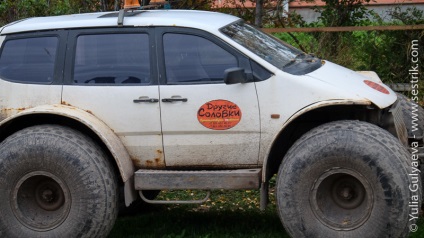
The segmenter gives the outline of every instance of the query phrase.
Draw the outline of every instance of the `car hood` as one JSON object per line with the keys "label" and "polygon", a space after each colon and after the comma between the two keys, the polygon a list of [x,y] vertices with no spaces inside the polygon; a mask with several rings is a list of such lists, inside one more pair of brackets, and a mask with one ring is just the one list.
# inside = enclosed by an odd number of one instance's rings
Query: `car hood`
{"label": "car hood", "polygon": [[[388,87],[388,86],[378,82],[375,77],[369,75],[365,73],[359,73],[338,65],[328,61],[323,61],[323,66],[316,70],[304,76],[306,76],[324,82],[333,86],[340,89],[340,90],[349,92],[357,96],[368,100],[380,108],[385,108],[393,104],[397,100],[397,96],[395,92]],[[365,80],[372,81],[385,88],[390,93],[386,94],[378,91],[374,89],[369,86],[364,82]]]}

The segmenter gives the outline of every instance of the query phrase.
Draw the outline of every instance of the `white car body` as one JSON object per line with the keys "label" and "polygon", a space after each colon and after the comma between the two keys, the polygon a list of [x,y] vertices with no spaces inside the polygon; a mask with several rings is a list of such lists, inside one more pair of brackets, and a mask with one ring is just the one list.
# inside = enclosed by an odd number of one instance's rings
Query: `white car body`
{"label": "white car body", "polygon": [[[324,60],[320,68],[304,75],[295,75],[284,72],[228,37],[219,30],[223,27],[241,19],[223,14],[196,11],[140,11],[136,16],[124,17],[123,28],[170,27],[200,29],[213,35],[271,72],[272,76],[264,81],[228,85],[224,83],[189,85],[110,86],[52,85],[15,83],[0,78],[0,128],[5,127],[19,117],[34,114],[52,114],[71,118],[93,129],[111,151],[120,170],[123,181],[127,182],[137,168],[252,168],[263,167],[263,175],[265,179],[268,160],[272,149],[282,131],[299,117],[318,108],[339,105],[355,105],[372,106],[378,109],[388,108],[396,101],[397,96],[391,89],[379,82],[378,76],[368,73],[358,73]],[[33,18],[10,24],[2,28],[0,38],[0,46],[9,35],[29,33],[28,32],[117,27],[117,17],[100,17],[110,13],[92,13],[66,16]],[[213,100],[226,100],[238,105],[242,112],[241,120],[237,125],[226,130],[213,130],[202,125],[196,116],[200,107]],[[379,92],[365,84],[364,80],[374,81],[388,90],[389,94]],[[187,102],[162,103],[163,98],[188,98]],[[133,99],[147,99],[159,99],[159,103],[133,103]],[[102,124],[97,126],[89,123]]]}

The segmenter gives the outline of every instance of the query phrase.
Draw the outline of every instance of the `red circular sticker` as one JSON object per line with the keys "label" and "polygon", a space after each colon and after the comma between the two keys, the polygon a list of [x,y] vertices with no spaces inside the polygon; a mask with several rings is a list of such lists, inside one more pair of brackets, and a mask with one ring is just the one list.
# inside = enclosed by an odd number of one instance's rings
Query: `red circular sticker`
{"label": "red circular sticker", "polygon": [[229,101],[225,100],[214,100],[206,103],[201,106],[198,111],[197,116],[198,120],[201,124],[207,128],[214,130],[226,130],[231,128],[235,126],[239,123],[241,119],[242,113],[239,107],[235,104]]}

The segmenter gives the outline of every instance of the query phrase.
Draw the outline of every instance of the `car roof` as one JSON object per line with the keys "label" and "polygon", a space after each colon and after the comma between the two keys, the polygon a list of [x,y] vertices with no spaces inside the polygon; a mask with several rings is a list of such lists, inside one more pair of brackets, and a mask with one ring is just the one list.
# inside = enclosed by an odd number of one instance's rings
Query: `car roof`
{"label": "car roof", "polygon": [[[218,29],[240,19],[237,17],[225,14],[214,12],[187,10],[137,10],[126,12],[123,22],[123,26],[174,26],[196,28],[210,31]],[[47,30],[60,29],[85,28],[104,27],[114,27],[118,26],[118,12],[98,12],[96,13],[91,13],[68,15],[30,18],[14,22],[7,25],[1,30],[1,34],[10,34],[24,32]]]}

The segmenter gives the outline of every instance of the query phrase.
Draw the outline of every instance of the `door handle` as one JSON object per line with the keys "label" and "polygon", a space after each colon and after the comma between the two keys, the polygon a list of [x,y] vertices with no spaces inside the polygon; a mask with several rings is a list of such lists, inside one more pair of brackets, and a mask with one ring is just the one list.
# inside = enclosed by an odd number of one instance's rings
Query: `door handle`
{"label": "door handle", "polygon": [[161,102],[174,102],[178,101],[182,102],[186,102],[189,100],[186,98],[165,98],[161,100],[163,101]]}
{"label": "door handle", "polygon": [[134,99],[133,102],[136,103],[146,102],[151,103],[156,103],[160,101],[158,99],[150,98],[145,98],[141,97],[138,99]]}

